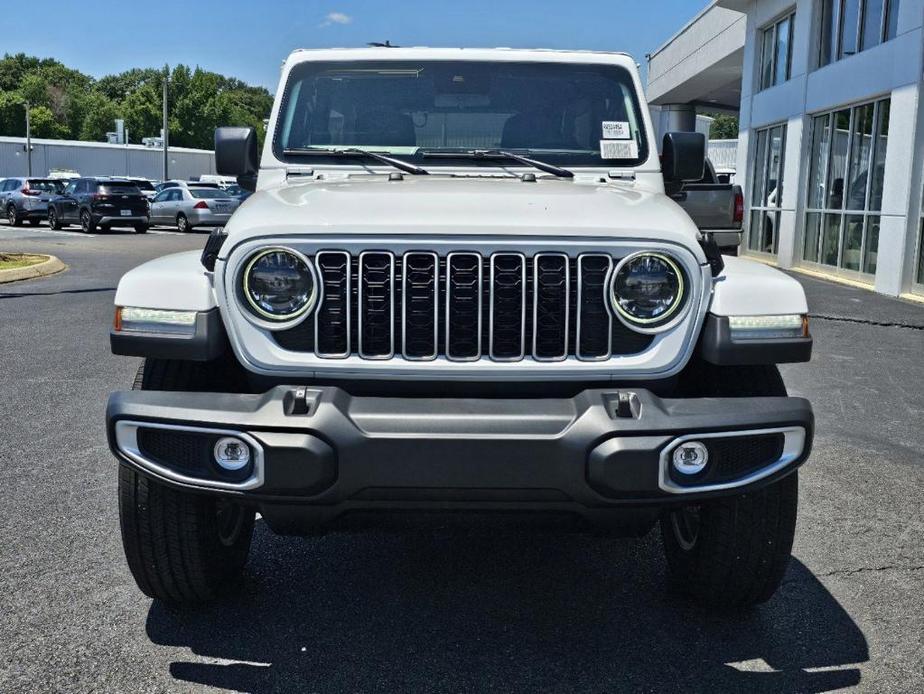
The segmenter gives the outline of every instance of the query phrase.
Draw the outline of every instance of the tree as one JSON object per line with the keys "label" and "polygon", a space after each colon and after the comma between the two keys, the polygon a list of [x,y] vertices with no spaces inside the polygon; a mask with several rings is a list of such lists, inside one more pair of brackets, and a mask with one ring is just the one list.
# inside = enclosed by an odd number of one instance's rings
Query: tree
{"label": "tree", "polygon": [[739,122],[736,116],[720,113],[709,114],[714,120],[710,128],[709,139],[734,139],[738,137],[739,129]]}
{"label": "tree", "polygon": [[119,108],[113,101],[100,92],[94,90],[85,97],[83,104],[86,112],[79,133],[79,139],[86,140],[102,141],[106,139],[106,133],[115,129],[114,120],[119,117]]}
{"label": "tree", "polygon": [[63,139],[68,135],[66,125],[58,122],[50,108],[44,106],[30,107],[30,117],[31,135],[38,138],[59,139]]}

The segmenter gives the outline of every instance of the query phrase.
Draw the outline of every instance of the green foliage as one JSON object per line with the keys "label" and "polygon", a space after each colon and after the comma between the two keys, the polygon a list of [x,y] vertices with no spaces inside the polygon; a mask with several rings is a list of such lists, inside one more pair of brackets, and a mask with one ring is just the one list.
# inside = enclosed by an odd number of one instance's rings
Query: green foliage
{"label": "green foliage", "polygon": [[[29,101],[33,136],[60,139],[105,140],[106,132],[114,130],[114,119],[124,118],[132,142],[140,142],[143,137],[159,136],[162,124],[162,90],[167,68],[136,68],[95,80],[52,59],[41,59],[23,54],[6,55],[0,61],[0,135],[22,136],[25,132],[24,103]],[[237,79],[180,64],[169,73],[168,102],[170,113],[170,141],[173,146],[212,149],[214,128],[223,125],[248,125],[256,128],[261,144],[265,136],[263,121],[269,114],[274,99],[265,88],[250,86]]]}
{"label": "green foliage", "polygon": [[739,124],[737,116],[719,113],[713,114],[706,114],[715,119],[711,125],[709,139],[734,139],[738,137],[739,129]]}

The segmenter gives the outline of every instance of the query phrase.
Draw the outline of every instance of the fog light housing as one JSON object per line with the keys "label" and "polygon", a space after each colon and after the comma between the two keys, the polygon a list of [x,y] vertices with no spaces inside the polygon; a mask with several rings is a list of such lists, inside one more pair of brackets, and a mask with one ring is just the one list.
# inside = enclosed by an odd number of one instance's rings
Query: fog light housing
{"label": "fog light housing", "polygon": [[251,456],[249,446],[241,439],[234,437],[222,437],[216,443],[213,450],[214,459],[217,465],[223,469],[230,472],[234,472],[242,470],[250,464]]}
{"label": "fog light housing", "polygon": [[694,475],[703,471],[708,463],[709,456],[707,447],[701,442],[693,440],[681,443],[674,450],[672,454],[672,463],[676,471],[685,475]]}

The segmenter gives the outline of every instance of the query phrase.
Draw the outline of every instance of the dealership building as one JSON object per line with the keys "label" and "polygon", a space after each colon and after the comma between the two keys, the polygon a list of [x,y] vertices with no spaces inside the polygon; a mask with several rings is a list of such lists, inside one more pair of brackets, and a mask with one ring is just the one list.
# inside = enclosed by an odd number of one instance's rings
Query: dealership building
{"label": "dealership building", "polygon": [[745,188],[746,221],[741,253],[789,268],[796,268],[856,282],[887,295],[924,295],[924,7],[924,0],[716,0],[648,58],[648,96],[674,129],[694,130],[697,112],[730,112],[739,116],[736,181]]}

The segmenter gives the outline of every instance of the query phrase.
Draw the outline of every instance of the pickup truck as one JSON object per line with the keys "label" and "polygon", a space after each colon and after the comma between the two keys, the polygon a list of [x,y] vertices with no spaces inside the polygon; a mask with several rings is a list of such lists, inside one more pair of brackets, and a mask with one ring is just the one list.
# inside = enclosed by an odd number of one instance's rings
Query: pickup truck
{"label": "pickup truck", "polygon": [[697,181],[683,183],[682,188],[670,196],[684,209],[704,235],[715,242],[723,253],[736,255],[741,241],[742,225],[744,209],[743,191],[739,185],[720,182],[711,161],[707,157],[702,178]]}
{"label": "pickup truck", "polygon": [[810,403],[788,395],[776,364],[811,358],[805,293],[794,279],[763,264],[722,255],[664,190],[703,178],[705,140],[699,133],[667,133],[659,154],[635,61],[627,54],[495,49],[369,48],[294,51],[285,62],[261,155],[253,128],[219,128],[215,134],[216,170],[255,190],[203,249],[158,258],[128,272],[119,283],[110,343],[115,354],[144,358],[132,388],[111,394],[105,414],[109,444],[119,462],[119,515],[127,563],[141,591],[164,602],[196,604],[237,584],[245,568],[256,516],[275,533],[304,534],[438,517],[544,520],[632,537],[659,527],[673,586],[706,604],[728,609],[758,604],[773,595],[787,566],[796,525],[798,469],[809,457],[814,427]]}

